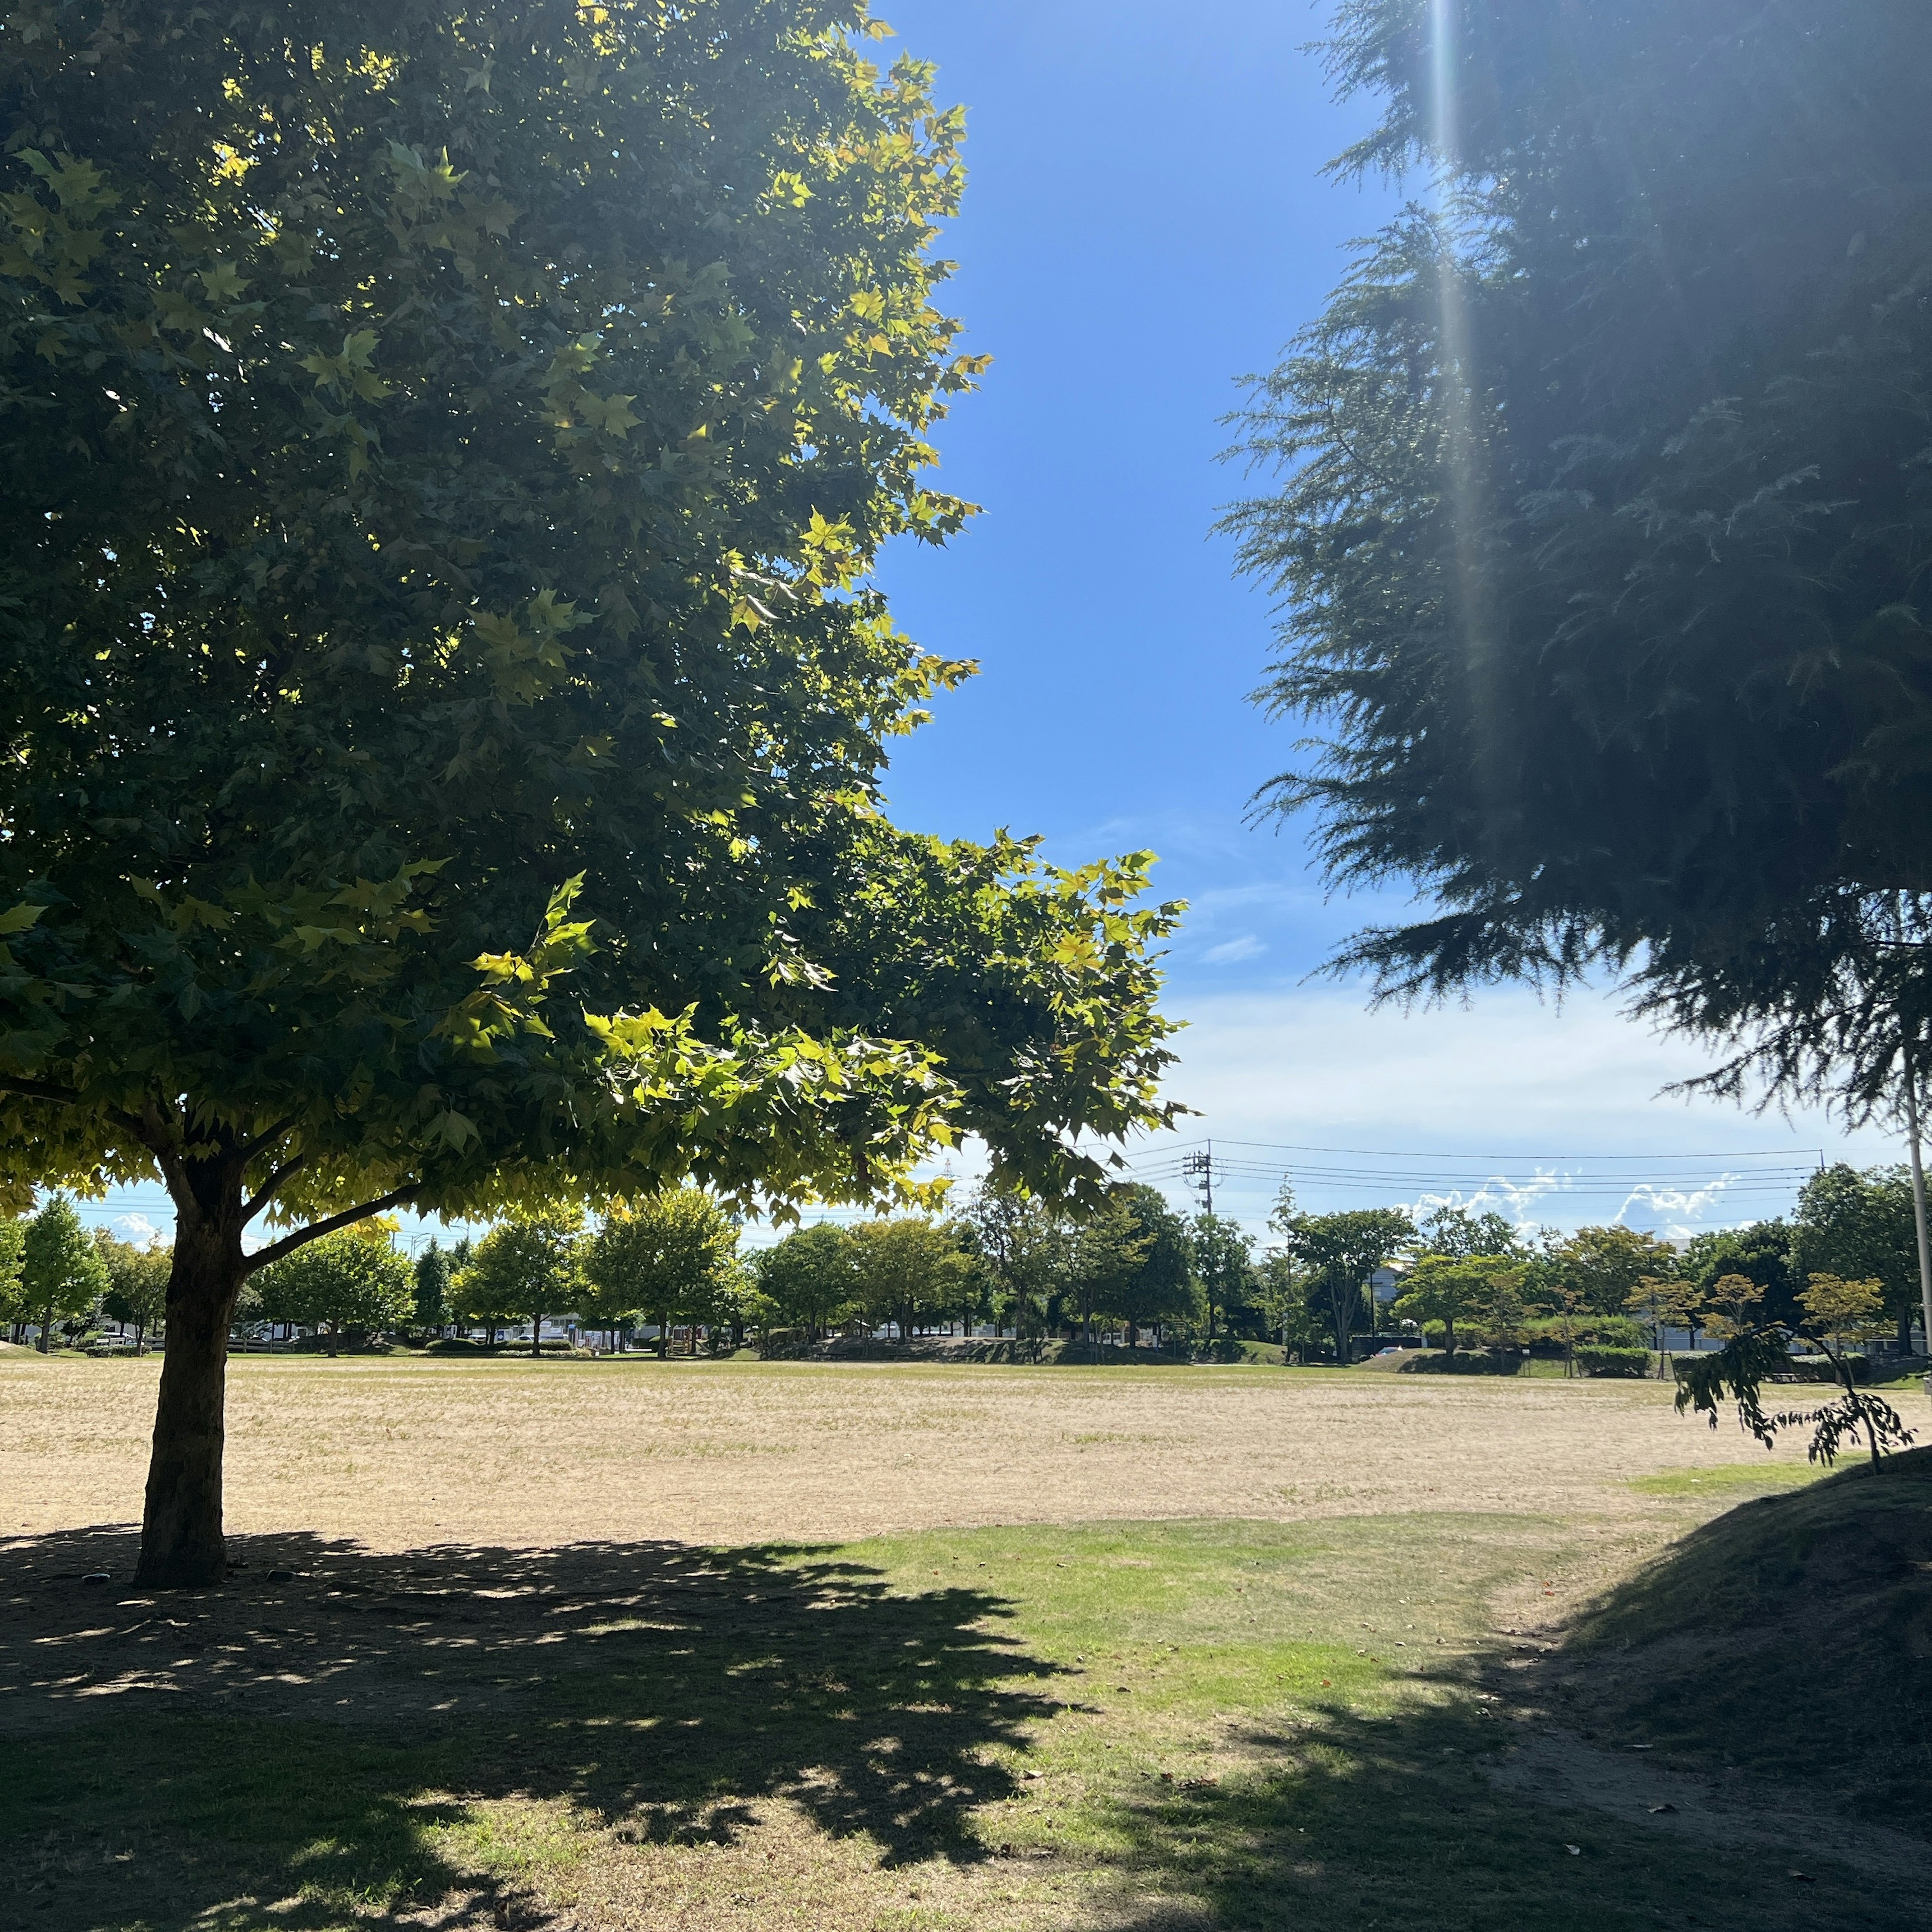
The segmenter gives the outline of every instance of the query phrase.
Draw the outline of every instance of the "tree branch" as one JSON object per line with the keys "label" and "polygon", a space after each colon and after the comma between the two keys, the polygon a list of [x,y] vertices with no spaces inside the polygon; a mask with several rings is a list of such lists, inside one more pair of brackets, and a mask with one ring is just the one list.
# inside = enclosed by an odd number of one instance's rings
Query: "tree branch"
{"label": "tree branch", "polygon": [[291,1114],[284,1117],[248,1143],[241,1150],[244,1160],[251,1160],[284,1134],[298,1118],[297,1114]]}
{"label": "tree branch", "polygon": [[[83,1096],[76,1090],[60,1086],[56,1083],[22,1076],[0,1076],[0,1094],[12,1094],[22,1097],[41,1100],[56,1104],[78,1106],[83,1104]],[[144,1137],[143,1125],[137,1117],[112,1107],[104,1109],[107,1118],[118,1126],[140,1137]]]}
{"label": "tree branch", "polygon": [[308,1164],[309,1156],[306,1154],[297,1156],[272,1174],[250,1201],[244,1204],[242,1223],[244,1227],[269,1202],[282,1184]]}
{"label": "tree branch", "polygon": [[77,1090],[59,1086],[57,1083],[20,1076],[0,1076],[0,1092],[69,1105],[79,1105],[81,1097]]}
{"label": "tree branch", "polygon": [[245,1258],[244,1276],[290,1254],[314,1240],[409,1200],[418,1189],[414,1184],[389,1194],[346,1210],[302,1229],[265,1248],[256,1251]]}
{"label": "tree branch", "polygon": [[173,1132],[174,1120],[172,1108],[150,1099],[144,1103],[142,1118],[135,1124],[138,1137],[154,1156],[178,1212],[187,1212],[191,1207],[199,1210],[180,1154],[178,1138]]}

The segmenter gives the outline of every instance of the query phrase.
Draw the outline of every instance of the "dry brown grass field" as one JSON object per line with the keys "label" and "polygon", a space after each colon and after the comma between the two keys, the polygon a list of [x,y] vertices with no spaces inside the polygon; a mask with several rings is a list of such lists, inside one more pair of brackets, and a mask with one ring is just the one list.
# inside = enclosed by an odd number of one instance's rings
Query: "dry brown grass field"
{"label": "dry brown grass field", "polygon": [[[391,1552],[458,1540],[508,1546],[654,1538],[736,1544],[778,1538],[836,1540],[885,1532],[987,1524],[1199,1517],[1283,1520],[1437,1510],[1654,1520],[1655,1505],[1632,1479],[1752,1460],[1802,1471],[1796,1444],[1769,1459],[1737,1435],[1675,1415],[1669,1388],[1657,1382],[1456,1378],[1245,1368],[1044,1369],[883,1364],[322,1360],[239,1357],[230,1365],[227,1524],[242,1534],[302,1529]],[[136,1520],[158,1363],[41,1359],[9,1351],[0,1364],[0,1533],[16,1534]]]}
{"label": "dry brown grass field", "polygon": [[1796,1444],[1774,1456],[1675,1414],[1666,1386],[1275,1370],[241,1358],[231,1367],[227,1518],[237,1574],[220,1590],[142,1596],[128,1586],[158,1364],[0,1355],[0,1924],[46,1932],[1377,1932],[1396,1924],[1451,1932],[1631,1932],[1662,1924],[1789,1932],[1928,1925],[1912,1788],[1928,1755],[1910,1704],[1860,1697],[1878,1728],[1875,1810],[1859,1822],[1728,1759],[1766,1709],[1753,1676],[1721,1672],[1742,1713],[1716,1741],[1659,1727],[1633,1702],[1591,1715],[1589,1658],[1565,1656],[1570,1618],[1739,1502],[1822,1498]]}

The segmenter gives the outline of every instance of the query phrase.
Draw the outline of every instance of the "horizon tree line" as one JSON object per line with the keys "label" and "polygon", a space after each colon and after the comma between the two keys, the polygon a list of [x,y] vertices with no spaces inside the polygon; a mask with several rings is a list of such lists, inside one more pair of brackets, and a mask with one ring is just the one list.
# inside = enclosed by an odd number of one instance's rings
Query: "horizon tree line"
{"label": "horizon tree line", "polygon": [[[1901,1352],[1911,1348],[1918,1279],[1910,1177],[1901,1166],[1857,1170],[1841,1162],[1808,1180],[1792,1214],[1696,1234],[1683,1247],[1621,1225],[1527,1231],[1498,1213],[1448,1205],[1419,1215],[1403,1207],[1304,1213],[1286,1188],[1275,1208],[1266,1249],[1228,1216],[1181,1213],[1144,1184],[1116,1188],[1099,1211],[1076,1212],[991,1181],[977,1186],[954,1214],[916,1214],[797,1227],[767,1246],[745,1249],[739,1220],[704,1190],[670,1189],[592,1216],[572,1206],[524,1210],[448,1245],[435,1238],[413,1259],[398,1250],[392,1217],[342,1228],[262,1269],[237,1311],[237,1326],[308,1330],[332,1354],[352,1336],[479,1332],[489,1347],[514,1329],[538,1352],[544,1322],[568,1318],[622,1351],[647,1334],[658,1352],[788,1335],[808,1347],[841,1331],[911,1337],[939,1330],[991,1330],[1036,1356],[1050,1340],[1190,1347],[1254,1340],[1346,1361],[1385,1313],[1438,1347],[1510,1351],[1556,1340],[1580,1360],[1616,1366],[1672,1330],[1725,1339],[1746,1322],[1802,1326],[1808,1285],[1816,1276],[1873,1284],[1874,1323],[1889,1323]],[[0,1222],[0,1320],[17,1343],[32,1330],[43,1350],[105,1319],[133,1330],[138,1352],[163,1322],[171,1254],[158,1238],[142,1245],[84,1228],[72,1200],[53,1193],[33,1216]],[[1394,1270],[1394,1292],[1378,1303],[1373,1277]]]}

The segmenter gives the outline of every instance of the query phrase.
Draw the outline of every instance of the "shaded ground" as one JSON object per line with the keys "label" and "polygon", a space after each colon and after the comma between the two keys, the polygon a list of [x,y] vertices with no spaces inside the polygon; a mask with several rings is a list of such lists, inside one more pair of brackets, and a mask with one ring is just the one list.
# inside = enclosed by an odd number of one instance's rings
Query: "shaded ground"
{"label": "shaded ground", "polygon": [[518,1862],[496,1857],[478,1804],[566,1803],[577,1832],[622,1826],[634,1843],[730,1843],[756,1801],[782,1791],[827,1836],[866,1835],[890,1863],[956,1844],[967,1808],[1007,1795],[1010,1774],[974,1756],[1050,1710],[1055,1672],[1000,1634],[992,1600],[971,1589],[893,1597],[864,1565],[779,1550],[706,1552],[662,1544],[537,1552],[464,1548],[382,1558],[309,1538],[250,1540],[242,1574],[221,1590],[138,1598],[88,1574],[128,1575],[134,1550],[124,1535],[56,1537],[10,1552],[0,1648],[0,1719],[26,1797],[44,1831],[40,1910],[52,1924],[118,1924],[132,1906],[158,1924],[189,1922],[236,1886],[268,1904],[304,1888],[316,1897],[280,1924],[331,1923],[345,1903],[443,1902],[447,1924],[491,1923]]}
{"label": "shaded ground", "polygon": [[1796,1782],[1773,1783],[1735,1768],[1717,1767],[1708,1774],[1687,1774],[1647,1741],[1640,1729],[1592,1730],[1588,1737],[1552,1726],[1534,1728],[1487,1771],[1496,1787],[1550,1805],[1588,1811],[1661,1832],[1696,1846],[1720,1844],[1752,1849],[1783,1862],[1786,1876],[1815,1884],[1818,1874],[1808,1869],[1816,1852],[1901,1887],[1922,1888],[1932,1852],[1926,1838],[1848,1816]]}
{"label": "shaded ground", "polygon": [[1761,1498],[1697,1527],[1584,1610],[1552,1676],[1556,1695],[1598,1722],[1654,1744],[1666,1761],[1690,1771],[1778,1779],[1845,1813],[1923,1832],[1932,1828],[1932,1448],[1888,1459],[1876,1472],[1855,1460],[1799,1492]]}
{"label": "shaded ground", "polygon": [[1534,1670],[1490,1688],[1514,1651],[1484,1606],[1594,1573],[1599,1552],[1551,1519],[1463,1514],[1284,1524],[1224,1522],[940,1531],[832,1550],[609,1543],[544,1551],[466,1544],[382,1556],[312,1536],[243,1539],[244,1571],[222,1590],[143,1598],[126,1590],[132,1541],[111,1532],[16,1539],[0,1554],[0,1922],[75,1932],[417,1925],[741,1932],[764,1928],[1033,1932],[1031,1928],[1587,1928],[1691,1924],[1760,1928],[1932,1924],[1917,1886],[1840,1847],[1785,1854],[1725,1834],[1696,1844],[1506,1771],[1557,1734]]}

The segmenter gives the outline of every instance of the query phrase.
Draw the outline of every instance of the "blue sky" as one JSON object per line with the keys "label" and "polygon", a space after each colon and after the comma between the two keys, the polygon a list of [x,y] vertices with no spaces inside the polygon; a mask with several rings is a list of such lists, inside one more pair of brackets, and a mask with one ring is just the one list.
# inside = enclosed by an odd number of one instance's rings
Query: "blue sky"
{"label": "blue sky", "polygon": [[[960,267],[947,298],[994,368],[940,430],[943,484],[983,505],[984,514],[950,550],[895,552],[880,572],[904,628],[932,650],[978,659],[982,673],[896,755],[888,793],[900,823],[955,836],[1038,831],[1062,862],[1145,848],[1162,854],[1158,890],[1192,906],[1170,962],[1169,1011],[1188,1022],[1172,1092],[1201,1112],[1179,1140],[1214,1138],[1229,1162],[1219,1201],[1259,1228],[1282,1169],[1294,1166],[1304,1203],[1319,1208],[1459,1194],[1558,1225],[1614,1219],[1680,1233],[1782,1209],[1804,1167],[1825,1158],[1897,1159],[1896,1145],[1873,1132],[1846,1140],[1819,1117],[1754,1118],[1731,1106],[1657,1098],[1660,1088],[1700,1070],[1696,1049],[1651,1038],[1604,998],[1580,998],[1558,1013],[1514,991],[1481,994],[1466,1010],[1409,1016],[1366,1011],[1363,988],[1305,980],[1370,906],[1328,901],[1307,864],[1302,829],[1248,824],[1250,795],[1288,759],[1290,731],[1246,702],[1270,652],[1268,598],[1233,576],[1230,544],[1211,528],[1243,478],[1216,461],[1242,374],[1266,368],[1339,278],[1347,244],[1394,212],[1392,190],[1325,182],[1320,170],[1365,124],[1369,104],[1336,107],[1306,43],[1322,31],[1324,10],[1271,0],[1198,0],[1185,16],[1143,0],[880,0],[902,50],[938,62],[940,96],[968,109],[967,201],[946,242]],[[100,1220],[140,1212],[165,1230],[166,1198],[156,1187],[88,1208]],[[1136,1167],[1163,1182],[1174,1176],[1172,1150],[1138,1148]]]}
{"label": "blue sky", "polygon": [[[1480,1188],[1526,1217],[1566,1222],[1612,1218],[1676,1230],[1749,1218],[1784,1205],[1798,1168],[1844,1154],[1862,1162],[1898,1157],[1884,1136],[1843,1136],[1819,1117],[1754,1118],[1732,1106],[1655,1097],[1702,1064],[1696,1048],[1657,1040],[1588,995],[1556,1012],[1515,991],[1480,995],[1467,1010],[1423,1015],[1366,1012],[1363,988],[1305,979],[1372,905],[1328,900],[1306,859],[1304,826],[1255,826],[1246,814],[1254,790],[1288,760],[1291,730],[1246,701],[1270,654],[1269,598],[1233,575],[1232,547],[1212,526],[1244,478],[1216,460],[1244,374],[1268,368],[1342,273],[1347,244],[1394,212],[1396,190],[1324,179],[1322,166],[1363,128],[1372,104],[1334,104],[1310,41],[1326,10],[1262,0],[1204,0],[1185,20],[1148,0],[880,0],[905,50],[939,63],[940,97],[968,106],[969,188],[946,246],[961,265],[950,296],[993,369],[940,430],[944,482],[985,508],[950,550],[894,554],[880,572],[904,627],[931,650],[977,658],[982,670],[896,758],[888,786],[896,818],[925,830],[981,836],[996,824],[1042,832],[1058,859],[1150,847],[1162,856],[1157,887],[1192,907],[1170,962],[1169,1010],[1190,1023],[1172,1090],[1203,1112],[1184,1138],[1214,1136],[1237,1161],[1225,1198],[1258,1222],[1280,1168],[1298,1164],[1302,1198],[1320,1207]],[[1420,1154],[1410,1162],[1288,1151],[1282,1144]],[[1164,1179],[1172,1165],[1149,1148],[1138,1163]]]}
{"label": "blue sky", "polygon": [[948,292],[972,347],[996,358],[980,394],[961,402],[940,434],[945,484],[985,506],[971,530],[946,552],[908,549],[881,572],[905,628],[932,648],[978,658],[982,673],[896,761],[890,792],[901,818],[934,830],[978,834],[994,820],[1048,832],[1057,850],[1153,842],[1192,890],[1240,894],[1202,907],[1187,944],[1196,956],[1304,916],[1296,847],[1242,829],[1245,800],[1283,755],[1283,735],[1244,700],[1266,661],[1267,600],[1232,578],[1229,544],[1209,532],[1239,474],[1216,464],[1240,374],[1270,366],[1286,337],[1318,308],[1348,241],[1384,217],[1388,194],[1322,184],[1317,170],[1354,124],[1329,105],[1318,63],[1299,50],[1318,22],[1306,9],[1229,0],[1196,8],[1179,34],[1171,10],[1136,1],[908,2],[886,10],[907,50],[940,62],[940,94],[968,107],[967,206],[946,238],[961,266]]}

